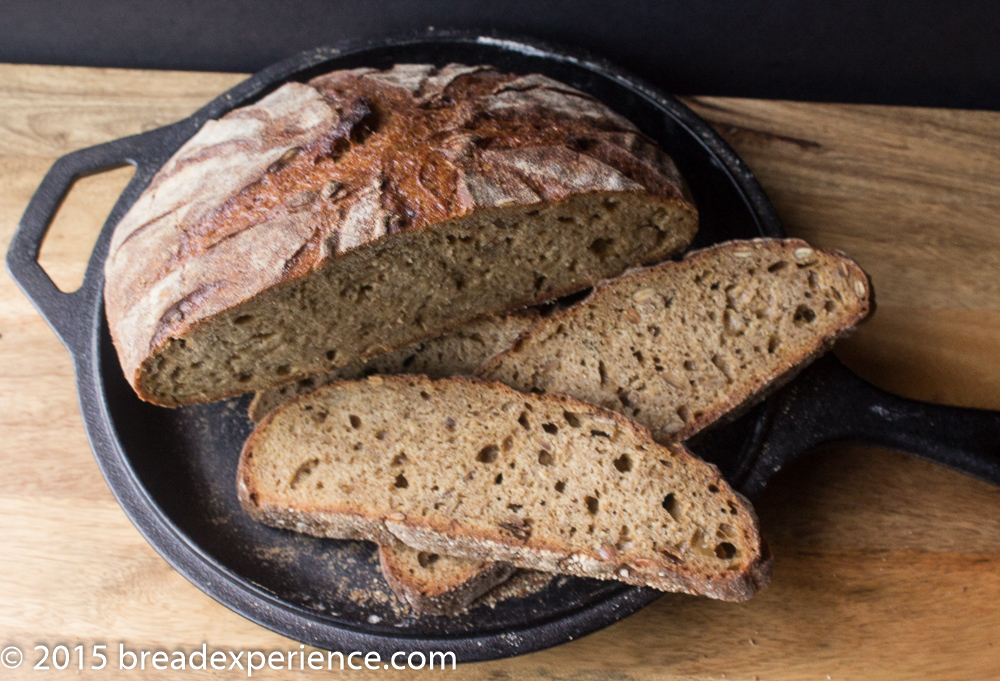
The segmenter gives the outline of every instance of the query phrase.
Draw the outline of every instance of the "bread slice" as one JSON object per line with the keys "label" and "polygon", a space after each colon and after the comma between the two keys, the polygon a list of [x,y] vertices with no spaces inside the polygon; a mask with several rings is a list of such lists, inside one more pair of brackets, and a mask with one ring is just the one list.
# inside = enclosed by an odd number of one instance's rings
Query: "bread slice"
{"label": "bread slice", "polygon": [[502,73],[486,66],[407,65],[381,71],[366,68],[328,73],[306,83],[290,82],[252,104],[208,122],[168,160],[115,228],[105,266],[105,301],[109,327],[125,376],[141,398],[167,407],[209,401],[282,385],[448,333],[481,316],[501,314],[581,289],[637,264],[657,262],[685,248],[697,229],[697,216],[673,162],[634,125],[592,97],[543,76]]}
{"label": "bread slice", "polygon": [[515,571],[514,566],[508,563],[456,558],[436,553],[414,550],[396,539],[379,543],[379,559],[383,575],[393,590],[407,602],[416,613],[430,615],[450,615],[459,613],[469,607],[473,601],[510,577]]}
{"label": "bread slice", "polygon": [[786,381],[869,315],[874,306],[869,278],[855,262],[841,252],[813,248],[800,239],[732,241],[690,253],[680,261],[637,270],[598,285],[590,296],[569,309],[540,320],[509,350],[486,362],[476,374],[485,379],[501,381],[521,391],[562,393],[612,409],[648,427],[659,442],[682,441],[725,416],[733,416]]}
{"label": "bread slice", "polygon": [[470,375],[486,360],[511,346],[519,335],[539,319],[539,313],[532,308],[497,317],[488,317],[477,320],[454,332],[401,350],[365,360],[359,360],[331,372],[303,379],[295,383],[257,393],[249,408],[249,416],[256,423],[281,404],[298,395],[309,392],[319,386],[341,379],[355,379],[374,374],[421,374],[436,378],[458,375]]}
{"label": "bread slice", "polygon": [[398,539],[418,550],[473,559],[508,562],[520,567],[605,579],[737,601],[747,599],[768,582],[771,566],[751,505],[724,482],[716,468],[692,456],[682,445],[658,446],[646,429],[616,413],[563,396],[521,394],[501,384],[460,377],[434,381],[422,376],[373,376],[363,380],[334,382],[290,401],[266,417],[247,440],[238,465],[237,487],[242,506],[258,521],[319,536],[380,541]]}
{"label": "bread slice", "polygon": [[[300,381],[294,384],[258,393],[250,405],[249,415],[256,423],[287,400],[339,379],[356,379],[372,374],[414,373],[428,375],[433,378],[472,373],[483,361],[511,345],[516,337],[540,317],[536,310],[523,310],[509,315],[480,319],[454,333],[399,351],[367,360],[359,360],[332,372]],[[472,601],[509,577],[514,568],[508,564],[463,559],[417,551],[396,540],[379,546],[380,566],[386,581],[417,613],[439,615],[454,614],[468,607]]]}

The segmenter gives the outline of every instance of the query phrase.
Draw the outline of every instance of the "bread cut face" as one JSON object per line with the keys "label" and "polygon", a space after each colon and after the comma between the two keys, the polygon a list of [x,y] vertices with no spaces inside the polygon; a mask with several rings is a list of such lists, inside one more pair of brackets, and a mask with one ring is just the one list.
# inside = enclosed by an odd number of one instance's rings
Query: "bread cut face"
{"label": "bread cut face", "polygon": [[[453,333],[398,351],[366,360],[359,360],[332,372],[258,393],[250,405],[249,416],[257,423],[277,407],[295,397],[339,379],[357,379],[373,374],[423,374],[435,378],[472,373],[483,361],[511,345],[540,315],[534,310],[524,310],[507,315],[477,320]],[[455,614],[467,608],[473,600],[509,577],[514,568],[507,564],[465,559],[418,551],[395,540],[378,546],[381,571],[389,585],[419,614],[442,615]]]}
{"label": "bread cut face", "polygon": [[333,72],[304,83],[288,83],[257,102],[209,122],[168,161],[116,227],[105,266],[105,299],[109,328],[126,377],[142,399],[167,406],[209,401],[281,385],[439,336],[484,315],[503,313],[580,289],[636,264],[656,262],[686,247],[696,230],[697,217],[672,160],[629,122],[593,98],[544,76],[505,74],[486,66],[399,65],[387,71],[360,69]]}
{"label": "bread cut face", "polygon": [[245,444],[238,467],[238,495],[245,509],[260,522],[321,536],[386,542],[397,539],[417,550],[472,559],[506,562],[525,568],[606,579],[729,600],[745,600],[766,584],[772,568],[751,506],[722,479],[716,468],[692,456],[683,446],[655,444],[647,430],[616,413],[562,396],[521,394],[501,384],[462,378],[434,380],[418,376],[372,376],[365,380],[336,382],[290,401],[266,417]]}
{"label": "bread cut face", "polygon": [[784,383],[867,317],[874,307],[869,278],[854,261],[841,252],[814,248],[799,239],[761,239],[729,242],[686,254],[683,260],[640,269],[598,285],[589,297],[564,311],[540,320],[511,349],[486,362],[477,373],[484,379],[501,381],[521,391],[561,393],[612,409],[648,427],[659,442],[682,441],[724,417],[730,418]]}
{"label": "bread cut face", "polygon": [[395,593],[403,598],[416,613],[428,615],[452,615],[460,613],[466,609],[479,597],[508,579],[516,569],[507,563],[457,558],[410,548],[398,540],[389,540],[379,544],[379,560],[383,575]]}
{"label": "bread cut face", "polygon": [[298,395],[309,392],[319,386],[341,379],[358,379],[374,374],[420,374],[435,378],[459,375],[471,375],[487,359],[510,347],[521,333],[539,319],[539,313],[531,308],[502,316],[479,319],[451,333],[390,353],[365,360],[359,360],[331,372],[303,379],[295,383],[259,392],[255,396],[249,408],[249,416],[256,423],[280,405]]}

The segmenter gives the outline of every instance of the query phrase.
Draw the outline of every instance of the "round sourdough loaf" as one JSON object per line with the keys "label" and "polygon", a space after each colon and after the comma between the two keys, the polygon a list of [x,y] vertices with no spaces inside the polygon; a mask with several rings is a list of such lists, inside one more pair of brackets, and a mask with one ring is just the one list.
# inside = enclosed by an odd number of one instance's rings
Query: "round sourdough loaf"
{"label": "round sourdough loaf", "polygon": [[283,384],[434,337],[485,314],[502,313],[577,290],[640,263],[656,262],[686,247],[696,231],[697,218],[672,160],[628,121],[588,95],[543,76],[503,74],[488,66],[399,65],[388,71],[365,69],[332,72],[306,83],[288,83],[257,102],[209,122],[167,162],[116,228],[106,263],[105,301],[110,329],[125,375],[141,398],[166,406],[213,400]]}

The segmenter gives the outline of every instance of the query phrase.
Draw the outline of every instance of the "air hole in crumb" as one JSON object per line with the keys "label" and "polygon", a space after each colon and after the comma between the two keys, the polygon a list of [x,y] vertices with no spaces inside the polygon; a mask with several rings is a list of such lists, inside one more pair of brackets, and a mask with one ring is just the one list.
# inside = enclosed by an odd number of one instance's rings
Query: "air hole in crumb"
{"label": "air hole in crumb", "polygon": [[689,371],[693,371],[696,369],[696,365],[693,361],[689,360],[688,360],[683,363],[684,370]]}
{"label": "air hole in crumb", "polygon": [[799,305],[794,314],[793,318],[793,322],[801,324],[802,323],[812,323],[816,318],[816,313],[809,307],[805,305]]}
{"label": "air hole in crumb", "polygon": [[503,451],[510,451],[513,446],[513,436],[507,436],[502,443],[502,447]]}
{"label": "air hole in crumb", "polygon": [[571,427],[578,428],[581,426],[581,422],[578,416],[570,412],[564,412],[563,414],[564,418]]}
{"label": "air hole in crumb", "polygon": [[447,430],[454,431],[456,427],[456,422],[453,418],[449,418],[444,421]]}
{"label": "air hole in crumb", "polygon": [[517,504],[511,503],[507,505],[507,509],[515,513],[519,512],[523,507],[521,504]]}
{"label": "air hole in crumb", "polygon": [[554,486],[555,491],[562,494],[565,490],[566,485],[565,481],[557,481]]}
{"label": "air hole in crumb", "polygon": [[718,486],[714,484],[710,484],[708,487],[708,491],[714,494],[719,492],[720,491]]}
{"label": "air hole in crumb", "polygon": [[290,489],[294,489],[306,478],[311,475],[315,468],[320,463],[319,459],[310,459],[302,464],[296,471],[289,484]]}
{"label": "air hole in crumb", "polygon": [[375,434],[376,439],[380,440],[384,440],[387,436],[387,432],[384,430],[378,430]]}
{"label": "air hole in crumb", "polygon": [[769,340],[767,349],[769,354],[774,354],[777,349],[781,343],[781,339],[776,335],[772,335]]}
{"label": "air hole in crumb", "polygon": [[431,398],[430,394],[425,391],[421,391],[420,393],[420,397],[425,400],[430,400]]}
{"label": "air hole in crumb", "polygon": [[405,476],[401,473],[395,477],[394,487],[401,489],[408,488],[408,482]]}
{"label": "air hole in crumb", "polygon": [[608,250],[614,242],[612,239],[596,238],[591,243],[588,248],[594,254],[600,259],[603,259],[608,254]]}
{"label": "air hole in crumb", "polygon": [[718,558],[726,560],[730,560],[736,556],[737,550],[735,546],[728,542],[719,543],[715,548],[715,553]]}
{"label": "air hole in crumb", "polygon": [[590,496],[585,496],[584,502],[587,508],[588,512],[592,515],[597,515],[599,508],[599,501],[597,498]]}
{"label": "air hole in crumb", "polygon": [[824,308],[827,313],[831,313],[835,311],[836,305],[833,300],[827,300],[824,305]]}
{"label": "air hole in crumb", "polygon": [[549,452],[545,450],[540,450],[538,456],[538,461],[540,465],[546,466],[550,466],[554,464],[554,459],[553,455]]}
{"label": "air hole in crumb", "polygon": [[542,429],[547,433],[553,435],[557,434],[559,430],[557,426],[553,423],[550,422],[543,424]]}
{"label": "air hole in crumb", "polygon": [[359,429],[361,425],[361,420],[358,416],[351,414],[353,415],[349,415],[349,419],[351,426],[355,429]]}
{"label": "air hole in crumb", "polygon": [[783,269],[788,266],[788,263],[784,261],[778,261],[767,268],[769,272],[774,273],[779,271]]}
{"label": "air hole in crumb", "polygon": [[276,368],[275,373],[280,376],[284,376],[290,373],[290,365],[282,365]]}
{"label": "air hole in crumb", "polygon": [[406,454],[401,452],[394,457],[391,462],[391,465],[394,466],[402,465],[408,462],[408,458],[407,458]]}
{"label": "air hole in crumb", "polygon": [[632,470],[632,463],[630,459],[627,454],[622,454],[621,456],[614,460],[614,466],[619,472],[624,473],[628,472]]}
{"label": "air hole in crumb", "polygon": [[328,350],[325,354],[326,358],[328,361],[332,361],[335,359],[337,352],[336,350]]}
{"label": "air hole in crumb", "polygon": [[237,375],[237,380],[242,383],[248,382],[253,379],[253,374],[248,372],[244,372],[246,373],[241,373]]}
{"label": "air hole in crumb", "polygon": [[504,474],[500,473],[495,477],[494,484],[498,485],[502,484],[503,480],[503,475]]}
{"label": "air hole in crumb", "polygon": [[670,493],[663,499],[662,506],[674,520],[679,520],[679,508],[674,494]]}
{"label": "air hole in crumb", "polygon": [[691,415],[688,407],[682,405],[676,409],[676,413],[683,423],[688,423]]}
{"label": "air hole in crumb", "polygon": [[492,463],[496,461],[500,450],[496,445],[490,445],[483,448],[476,456],[477,461],[484,463]]}
{"label": "air hole in crumb", "polygon": [[252,315],[240,315],[233,320],[234,325],[242,325],[252,321],[253,317]]}
{"label": "air hole in crumb", "polygon": [[419,552],[417,557],[419,565],[423,568],[428,568],[438,561],[440,557],[438,554],[422,552]]}
{"label": "air hole in crumb", "polygon": [[526,430],[530,429],[530,424],[528,419],[527,412],[522,412],[518,419],[518,423]]}

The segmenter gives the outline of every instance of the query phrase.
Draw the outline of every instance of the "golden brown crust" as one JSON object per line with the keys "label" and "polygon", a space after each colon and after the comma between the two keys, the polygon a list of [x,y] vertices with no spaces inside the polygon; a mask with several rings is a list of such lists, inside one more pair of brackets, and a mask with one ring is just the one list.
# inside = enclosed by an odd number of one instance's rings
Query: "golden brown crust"
{"label": "golden brown crust", "polygon": [[471,559],[508,562],[520,567],[602,579],[610,579],[672,591],[706,595],[723,600],[744,601],[766,584],[772,571],[770,556],[759,533],[757,517],[748,501],[730,488],[715,467],[699,460],[680,444],[666,446],[654,444],[648,429],[616,413],[559,394],[528,396],[497,383],[486,383],[474,378],[456,377],[433,381],[421,376],[374,377],[388,387],[461,384],[509,394],[511,398],[555,403],[568,412],[600,414],[653,448],[673,451],[665,456],[678,456],[712,472],[710,484],[720,491],[720,498],[731,505],[735,520],[746,532],[751,554],[743,560],[739,569],[707,574],[656,555],[622,564],[613,556],[550,541],[543,544],[528,536],[520,536],[515,532],[498,532],[464,526],[456,519],[446,521],[428,517],[410,517],[362,510],[358,505],[298,507],[282,498],[269,498],[256,487],[253,455],[259,439],[267,437],[268,427],[275,417],[298,403],[322,396],[324,392],[350,388],[360,382],[338,381],[319,388],[316,392],[295,398],[263,419],[244,446],[238,468],[238,494],[244,509],[260,522],[319,536],[389,541],[395,538],[416,549]]}
{"label": "golden brown crust", "polygon": [[671,160],[627,121],[587,95],[542,76],[505,74],[486,66],[401,65],[384,72],[367,69],[334,72],[305,83],[289,83],[259,101],[208,123],[167,162],[116,228],[105,267],[105,300],[110,330],[127,378],[144,398],[165,403],[169,399],[146,392],[142,377],[157,370],[156,354],[202,322],[277,285],[310,274],[349,251],[486,208],[558,202],[585,192],[641,194],[661,203],[694,211],[683,197],[682,182]]}

